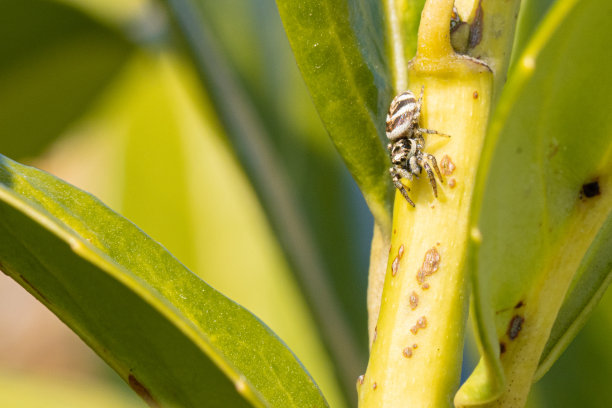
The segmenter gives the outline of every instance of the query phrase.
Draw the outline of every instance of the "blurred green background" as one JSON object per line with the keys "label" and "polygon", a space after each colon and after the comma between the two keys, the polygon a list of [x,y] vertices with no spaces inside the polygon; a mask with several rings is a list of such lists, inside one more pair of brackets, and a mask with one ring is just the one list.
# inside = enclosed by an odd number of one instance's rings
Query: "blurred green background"
{"label": "blurred green background", "polygon": [[[355,400],[354,381],[366,368],[367,343],[365,298],[372,219],[361,196],[326,135],[296,68],[273,0],[201,0],[197,2],[223,64],[241,93],[236,99],[248,102],[265,132],[263,142],[280,180],[261,180],[247,142],[228,135],[228,117],[221,118],[217,106],[235,95],[219,96],[192,63],[189,52],[164,4],[143,0],[0,0],[0,153],[50,172],[93,194],[166,246],[179,260],[214,287],[255,313],[287,343],[318,383],[332,407],[352,406]],[[6,276],[0,274],[0,407],[112,407],[145,406],[121,381],[58,320]],[[612,295],[608,293],[583,331],[544,379],[534,387],[529,407],[612,406],[612,348],[608,347],[612,334]],[[279,189],[290,195],[306,253],[316,254],[315,268],[322,272],[345,322],[336,332],[321,331],[321,316],[312,312],[317,297],[303,287],[308,275],[296,275],[293,259],[283,241],[274,206],[269,204]],[[348,356],[338,356],[337,348],[344,340]]]}

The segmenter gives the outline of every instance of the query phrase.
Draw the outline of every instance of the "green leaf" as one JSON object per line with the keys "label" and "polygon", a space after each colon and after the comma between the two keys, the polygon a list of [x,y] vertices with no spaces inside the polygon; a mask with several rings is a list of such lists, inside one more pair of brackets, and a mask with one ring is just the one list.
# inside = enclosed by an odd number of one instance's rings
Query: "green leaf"
{"label": "green leaf", "polygon": [[254,316],[207,285],[178,262],[171,254],[128,221],[114,213],[91,196],[41,171],[18,164],[6,158],[0,158],[0,261],[2,269],[44,303],[89,344],[142,397],[151,404],[175,406],[247,406],[247,401],[256,406],[328,406],[315,384],[289,350]]}
{"label": "green leaf", "polygon": [[543,376],[582,328],[601,299],[612,281],[612,212],[606,220],[583,258],[579,268],[576,272],[571,286],[556,319],[549,338],[540,360],[540,364],[535,375],[536,380]]}
{"label": "green leaf", "polygon": [[389,161],[383,144],[385,116],[394,91],[391,87],[387,62],[382,11],[378,2],[366,1],[277,0],[280,15],[299,67],[321,118],[331,138],[361,190],[376,221],[387,233],[390,229],[392,189],[388,173]]}
{"label": "green leaf", "polygon": [[609,385],[612,377],[612,351],[610,347],[610,340],[612,336],[612,291],[607,291],[584,327],[552,367],[541,380],[534,384],[530,398],[529,408],[572,408],[581,406],[590,407],[607,407],[612,406],[612,390]]}
{"label": "green leaf", "polygon": [[[175,19],[219,119],[240,163],[251,181],[312,311],[347,397],[354,396],[354,380],[363,370],[367,348],[365,325],[365,252],[356,250],[348,236],[364,236],[363,227],[345,215],[368,219],[361,200],[327,144],[327,138],[305,91],[283,35],[276,10],[271,3],[235,0],[223,3],[188,0],[166,0],[167,6]],[[265,29],[256,21],[266,21]]]}
{"label": "green leaf", "polygon": [[[107,92],[100,105],[71,128],[70,135],[55,146],[43,160],[34,162],[55,175],[89,191],[136,224],[180,259],[182,263],[212,286],[259,317],[283,340],[305,366],[331,405],[338,408],[343,405],[332,362],[325,350],[302,293],[295,281],[246,176],[219,131],[217,120],[205,96],[199,90],[199,81],[187,61],[172,53],[163,52],[159,54],[137,53]],[[235,256],[237,247],[247,256]]]}
{"label": "green leaf", "polygon": [[73,120],[84,112],[97,95],[120,68],[132,49],[131,44],[120,34],[76,9],[52,1],[36,0],[5,0],[0,3],[0,91],[0,152],[11,156],[22,157],[37,154]]}
{"label": "green leaf", "polygon": [[513,68],[516,61],[522,54],[546,14],[557,0],[521,0],[519,15],[518,17],[516,33],[513,47],[511,68]]}
{"label": "green leaf", "polygon": [[559,310],[557,329],[565,327],[568,333],[554,332],[552,342],[568,340],[575,332],[567,322],[573,318],[583,319],[592,308],[587,298],[602,291],[603,285],[608,283],[605,251],[610,251],[608,226],[612,202],[612,143],[609,110],[612,105],[612,80],[607,73],[612,60],[606,19],[612,12],[612,4],[605,0],[565,0],[556,4],[515,66],[491,124],[478,174],[477,204],[473,214],[471,258],[474,282],[475,312],[483,356],[479,367],[460,392],[461,397],[475,405],[498,397],[506,379],[505,397],[521,401],[529,387]]}

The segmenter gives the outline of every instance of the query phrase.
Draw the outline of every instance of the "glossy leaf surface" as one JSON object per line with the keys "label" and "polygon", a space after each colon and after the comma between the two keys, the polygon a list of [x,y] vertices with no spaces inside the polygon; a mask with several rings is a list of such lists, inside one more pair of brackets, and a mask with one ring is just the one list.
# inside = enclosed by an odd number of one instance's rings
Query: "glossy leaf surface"
{"label": "glossy leaf surface", "polygon": [[[474,277],[477,324],[485,352],[482,370],[477,369],[478,374],[488,373],[483,377],[473,376],[471,386],[484,379],[484,383],[470,391],[475,400],[493,398],[496,392],[493,384],[503,382],[503,366],[507,375],[518,375],[514,368],[520,366],[524,373],[517,377],[529,384],[533,374],[527,366],[533,366],[539,358],[559,308],[557,327],[568,327],[567,318],[588,313],[588,300],[603,289],[609,265],[592,261],[601,258],[606,250],[610,252],[608,227],[604,227],[612,209],[612,141],[609,136],[612,130],[608,117],[612,99],[612,81],[606,73],[612,60],[609,50],[606,18],[612,11],[612,6],[605,0],[573,1],[558,1],[516,64],[492,122],[479,173],[483,205],[476,209],[472,249],[477,273]],[[550,340],[553,344],[576,331],[556,330]],[[526,348],[522,356],[512,355],[516,343]],[[560,307],[567,289],[571,292]]]}
{"label": "glossy leaf surface", "polygon": [[176,256],[192,271],[216,289],[254,313],[280,337],[296,355],[312,376],[331,405],[341,407],[341,401],[331,362],[299,288],[292,275],[259,203],[247,178],[223,137],[207,99],[199,90],[198,79],[185,60],[172,53],[166,52],[154,55],[137,53],[119,76],[99,106],[80,121],[63,141],[55,145],[51,152],[35,164],[95,195],[137,225]]}
{"label": "glossy leaf surface", "polygon": [[81,115],[119,69],[130,53],[132,46],[125,37],[80,11],[57,2],[40,0],[5,0],[0,3],[0,91],[0,152],[13,157],[22,157],[37,154],[73,120]]}
{"label": "glossy leaf surface", "polygon": [[331,138],[361,190],[376,221],[387,231],[390,226],[391,200],[391,185],[388,174],[388,158],[384,146],[384,124],[388,105],[394,94],[391,84],[384,39],[382,12],[378,3],[373,1],[362,1],[278,0],[277,4],[294,54],[318,112]]}
{"label": "glossy leaf surface", "polygon": [[290,351],[254,316],[207,285],[183,266],[163,248],[128,221],[114,213],[91,196],[47,174],[2,158],[0,170],[0,224],[1,232],[0,259],[2,269],[49,307],[111,365],[131,387],[149,403],[173,406],[248,406],[247,401],[256,406],[327,406],[317,387]]}

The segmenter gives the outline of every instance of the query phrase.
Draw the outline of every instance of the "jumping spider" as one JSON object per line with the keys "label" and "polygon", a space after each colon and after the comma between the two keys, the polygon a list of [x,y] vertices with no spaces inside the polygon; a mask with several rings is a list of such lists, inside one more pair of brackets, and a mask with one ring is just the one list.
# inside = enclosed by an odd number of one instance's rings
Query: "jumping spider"
{"label": "jumping spider", "polygon": [[391,157],[392,166],[389,170],[393,183],[410,205],[416,207],[408,195],[406,186],[401,182],[401,178],[413,179],[413,175],[418,177],[424,167],[435,195],[437,199],[437,186],[432,167],[432,165],[441,183],[444,183],[435,156],[423,151],[425,143],[423,134],[437,134],[442,136],[451,137],[433,130],[419,127],[419,122],[424,90],[423,85],[418,102],[411,91],[406,91],[394,98],[391,103],[386,119],[386,135],[390,142],[387,147]]}

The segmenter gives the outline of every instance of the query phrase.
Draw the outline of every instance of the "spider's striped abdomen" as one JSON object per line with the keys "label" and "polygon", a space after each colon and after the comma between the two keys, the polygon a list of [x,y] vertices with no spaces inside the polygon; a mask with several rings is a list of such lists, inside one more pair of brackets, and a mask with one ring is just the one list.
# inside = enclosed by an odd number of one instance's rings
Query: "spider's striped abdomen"
{"label": "spider's striped abdomen", "polygon": [[418,102],[411,91],[406,91],[397,96],[392,100],[386,120],[386,133],[387,137],[390,141],[394,141],[404,137],[411,138],[413,128],[418,125]]}

